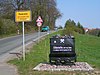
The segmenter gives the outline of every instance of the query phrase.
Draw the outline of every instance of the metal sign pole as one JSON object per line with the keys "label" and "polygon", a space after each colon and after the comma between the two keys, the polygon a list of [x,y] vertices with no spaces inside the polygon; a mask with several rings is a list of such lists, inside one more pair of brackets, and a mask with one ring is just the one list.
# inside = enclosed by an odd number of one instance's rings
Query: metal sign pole
{"label": "metal sign pole", "polygon": [[40,26],[38,26],[38,41],[39,43],[40,31]]}
{"label": "metal sign pole", "polygon": [[22,22],[23,28],[23,61],[25,61],[25,41],[24,30],[24,22]]}

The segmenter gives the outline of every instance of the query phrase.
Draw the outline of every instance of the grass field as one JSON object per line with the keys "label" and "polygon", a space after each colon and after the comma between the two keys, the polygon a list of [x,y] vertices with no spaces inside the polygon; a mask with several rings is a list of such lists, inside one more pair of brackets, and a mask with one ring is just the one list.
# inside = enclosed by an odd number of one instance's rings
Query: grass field
{"label": "grass field", "polygon": [[[51,35],[51,34],[48,36],[46,38],[35,45],[33,47],[30,52],[26,54],[26,61],[22,61],[24,60],[20,59],[21,60],[15,59],[8,62],[11,63],[17,66],[18,70],[20,75],[88,75],[88,73],[80,72],[64,72],[66,71],[58,72],[53,72],[41,71],[43,72],[39,71],[34,71],[31,69],[40,63],[43,62],[48,62],[49,56],[48,58],[50,48],[49,50],[49,47],[50,43],[49,45],[49,37],[58,33],[60,33],[61,32],[57,32],[57,33],[55,33]],[[92,65],[92,67],[99,69],[100,69],[100,38],[98,37],[87,35],[75,34],[75,41],[77,57],[77,61],[80,61],[87,62]]]}
{"label": "grass field", "polygon": [[85,61],[92,65],[92,66],[100,69],[100,37],[98,37],[87,35],[80,35],[78,34],[74,37],[76,37],[76,50],[78,57],[78,61]]}

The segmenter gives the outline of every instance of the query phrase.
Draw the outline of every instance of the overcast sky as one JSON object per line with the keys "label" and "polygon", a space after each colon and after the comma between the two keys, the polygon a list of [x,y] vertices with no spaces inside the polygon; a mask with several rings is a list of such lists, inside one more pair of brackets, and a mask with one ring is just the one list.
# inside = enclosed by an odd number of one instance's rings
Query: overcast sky
{"label": "overcast sky", "polygon": [[100,28],[100,0],[57,0],[57,7],[62,14],[62,17],[60,18],[56,21],[56,25],[59,26],[59,25],[64,26],[66,21],[69,19],[74,20],[76,23],[79,22],[84,26],[82,27],[93,28]]}

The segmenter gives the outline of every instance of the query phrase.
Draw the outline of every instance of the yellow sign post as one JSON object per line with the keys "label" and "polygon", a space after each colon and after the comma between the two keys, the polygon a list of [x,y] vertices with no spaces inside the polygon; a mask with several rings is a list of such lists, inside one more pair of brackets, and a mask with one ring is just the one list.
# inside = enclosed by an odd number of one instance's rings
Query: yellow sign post
{"label": "yellow sign post", "polygon": [[31,11],[29,10],[25,11],[27,10],[23,11],[25,10],[21,11],[15,11],[15,22],[22,22],[23,28],[23,59],[25,62],[25,41],[24,28],[24,22],[32,21],[31,20]]}
{"label": "yellow sign post", "polygon": [[31,11],[29,10],[23,11],[25,10],[21,11],[15,11],[15,22],[26,22],[31,21]]}

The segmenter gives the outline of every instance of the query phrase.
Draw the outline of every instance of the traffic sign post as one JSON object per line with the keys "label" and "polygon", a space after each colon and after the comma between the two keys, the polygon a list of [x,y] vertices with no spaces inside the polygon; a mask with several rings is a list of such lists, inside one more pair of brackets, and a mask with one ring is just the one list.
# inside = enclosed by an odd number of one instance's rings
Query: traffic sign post
{"label": "traffic sign post", "polygon": [[[37,20],[36,20],[38,28],[38,39],[40,36],[40,28],[42,25],[43,20],[42,19],[40,15]],[[39,43],[39,38],[38,41]]]}
{"label": "traffic sign post", "polygon": [[40,25],[38,28],[38,41],[39,43],[40,31]]}
{"label": "traffic sign post", "polygon": [[31,20],[31,11],[29,10],[25,11],[27,10],[23,11],[25,10],[21,11],[15,11],[15,22],[22,22],[23,30],[22,28],[23,32],[23,61],[25,61],[25,41],[24,28],[24,22],[32,21]]}
{"label": "traffic sign post", "polygon": [[25,40],[24,29],[24,22],[22,22],[23,28],[23,59],[25,62]]}

